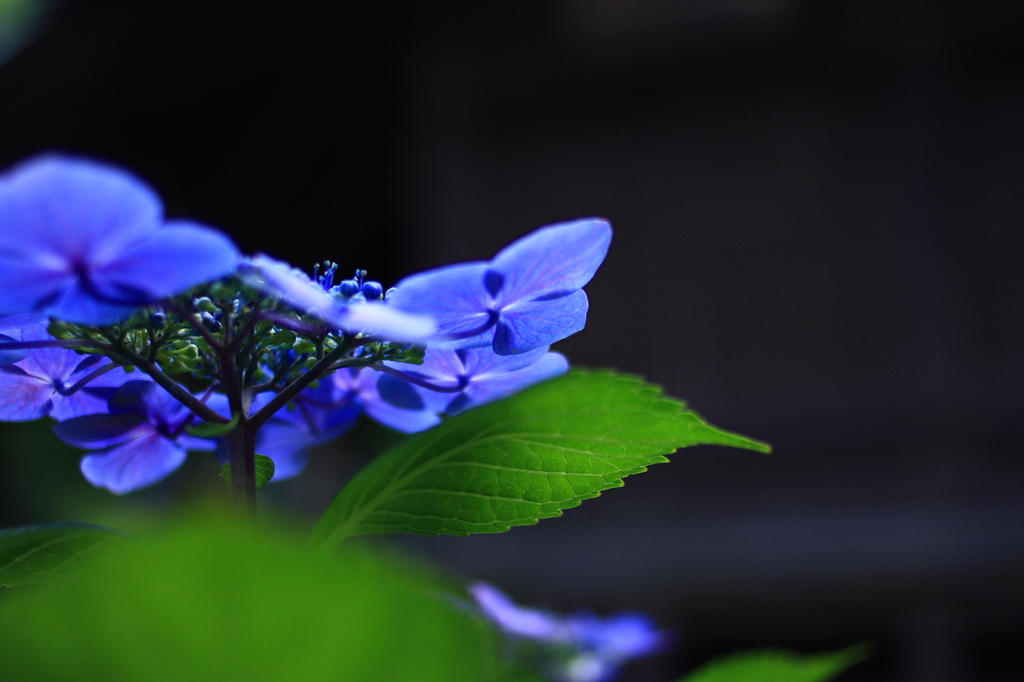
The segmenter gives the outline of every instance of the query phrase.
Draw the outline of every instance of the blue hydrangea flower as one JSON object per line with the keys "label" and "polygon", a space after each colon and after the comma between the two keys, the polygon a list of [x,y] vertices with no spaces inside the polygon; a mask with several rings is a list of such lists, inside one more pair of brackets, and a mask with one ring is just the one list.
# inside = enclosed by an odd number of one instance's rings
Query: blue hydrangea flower
{"label": "blue hydrangea flower", "polygon": [[404,310],[428,314],[437,322],[439,332],[454,347],[491,346],[499,356],[523,353],[568,337],[584,327],[589,300],[583,290],[605,258],[611,240],[611,226],[602,219],[584,219],[542,228],[512,243],[488,262],[474,262],[444,267],[411,276],[399,281],[391,298],[393,305]]}
{"label": "blue hydrangea flower", "polygon": [[0,286],[0,315],[43,313],[74,323],[101,325],[117,323],[139,307],[179,293],[232,272],[240,261],[240,254],[227,237],[207,227],[187,221],[164,221],[161,201],[151,189],[129,173],[108,165],[59,155],[45,155],[28,160],[0,176],[0,272],[5,273]]}
{"label": "blue hydrangea flower", "polygon": [[213,451],[214,442],[188,435],[185,430],[192,413],[155,383],[143,381],[129,381],[117,390],[108,402],[109,413],[82,416],[61,422],[54,427],[55,433],[68,444],[81,448],[100,451],[85,456],[80,463],[81,471],[92,485],[105,488],[116,494],[132,492],[159,482],[182,465],[188,450]]}
{"label": "blue hydrangea flower", "polygon": [[[368,368],[343,368],[320,380],[318,384],[303,391],[285,409],[278,412],[261,427],[257,435],[256,452],[272,459],[275,465],[274,481],[286,480],[299,474],[307,465],[310,449],[331,442],[349,430],[363,414],[388,427],[404,433],[412,433],[428,429],[440,423],[440,417],[421,402],[417,405],[396,405],[386,402],[377,389],[379,378],[388,376]],[[213,395],[207,403],[222,414],[228,415],[227,399],[222,395]],[[274,396],[272,392],[258,394],[252,404],[251,413],[259,412]],[[226,461],[226,452],[219,452],[222,461]]]}
{"label": "blue hydrangea flower", "polygon": [[381,337],[389,340],[410,342],[423,340],[432,335],[436,328],[432,319],[426,315],[398,310],[384,301],[368,302],[364,295],[357,296],[357,291],[345,296],[343,284],[333,287],[333,273],[317,282],[298,269],[264,255],[257,255],[244,264],[241,272],[247,283],[269,295],[281,299],[298,310],[316,317],[332,328],[355,334],[361,333]]}
{"label": "blue hydrangea flower", "polygon": [[[60,421],[84,415],[106,412],[108,402],[118,387],[133,379],[150,380],[140,372],[130,374],[114,366],[109,359],[95,355],[84,355],[65,348],[41,348],[23,352],[23,358],[0,368],[0,421],[29,421],[49,416]],[[33,325],[19,329],[11,326],[9,322],[2,330],[8,334],[10,339],[20,341],[44,341],[53,339],[46,331],[46,323],[38,321]]]}
{"label": "blue hydrangea flower", "polygon": [[412,365],[390,362],[383,363],[412,381],[389,375],[383,376],[378,380],[378,391],[385,402],[394,405],[414,406],[418,403],[435,412],[450,415],[509,396],[537,383],[559,376],[568,370],[569,364],[565,357],[558,353],[548,352],[548,347],[544,346],[517,355],[503,356],[493,353],[490,348],[450,349],[427,348],[422,365]]}
{"label": "blue hydrangea flower", "polygon": [[468,590],[484,616],[496,624],[501,631],[512,639],[532,641],[548,647],[547,654],[540,663],[542,673],[560,682],[608,682],[617,676],[621,668],[628,660],[665,651],[671,643],[671,635],[657,629],[652,620],[641,613],[623,613],[603,619],[591,613],[584,613],[568,616],[519,606],[502,592],[487,583],[478,582],[469,586]]}

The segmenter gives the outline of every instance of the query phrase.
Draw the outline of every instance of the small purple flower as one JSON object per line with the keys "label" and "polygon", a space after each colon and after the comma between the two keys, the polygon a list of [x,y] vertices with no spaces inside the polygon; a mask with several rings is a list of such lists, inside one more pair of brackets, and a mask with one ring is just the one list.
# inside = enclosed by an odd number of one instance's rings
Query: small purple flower
{"label": "small purple flower", "polygon": [[151,189],[129,173],[109,165],[58,155],[44,155],[25,161],[0,177],[0,272],[5,273],[0,286],[0,315],[43,313],[74,323],[104,325],[120,322],[138,308],[233,272],[240,260],[240,254],[228,238],[211,229],[189,221],[164,221],[161,201]]}
{"label": "small purple flower", "polygon": [[399,281],[391,303],[400,309],[432,315],[437,324],[439,333],[453,347],[490,346],[499,356],[523,353],[567,337],[584,328],[588,306],[587,296],[581,289],[591,279],[607,253],[611,237],[611,226],[602,219],[585,219],[541,228],[509,245],[488,262],[474,262],[444,267],[411,276]]}
{"label": "small purple flower", "polygon": [[417,366],[391,362],[383,363],[388,367],[403,374],[419,386],[391,375],[380,377],[377,389],[384,401],[394,405],[409,404],[412,392],[416,393],[425,405],[436,412],[450,415],[509,396],[533,385],[565,373],[570,366],[562,354],[548,352],[548,347],[544,346],[517,355],[503,356],[493,353],[490,348],[474,348],[458,350],[427,348],[423,364]]}
{"label": "small purple flower", "polygon": [[368,334],[394,341],[420,341],[432,335],[436,328],[431,318],[425,315],[401,311],[383,302],[367,302],[365,295],[346,297],[342,292],[344,284],[332,288],[333,277],[315,281],[298,269],[264,255],[258,255],[243,264],[242,275],[247,283],[269,295],[283,300],[304,314],[309,314],[321,320],[330,327],[354,334]]}
{"label": "small purple flower", "polygon": [[559,682],[608,682],[616,677],[622,665],[631,659],[665,651],[671,643],[670,634],[657,630],[652,620],[640,613],[623,613],[603,619],[589,612],[568,616],[519,606],[501,591],[487,583],[477,582],[467,588],[483,615],[496,624],[501,631],[513,639],[534,641],[549,648],[539,663],[543,672]]}
{"label": "small purple flower", "polygon": [[[102,356],[81,354],[65,348],[42,348],[23,352],[25,357],[10,364],[0,367],[0,421],[29,421],[49,416],[60,421],[84,415],[106,412],[108,402],[118,387],[133,379],[147,381],[149,377],[139,372],[129,374]],[[13,340],[24,341],[44,341],[53,339],[46,332],[46,323],[36,320],[34,325],[20,328],[0,320],[1,329]]]}
{"label": "small purple flower", "polygon": [[82,416],[59,423],[54,428],[55,433],[68,444],[85,449],[102,449],[84,457],[81,462],[81,470],[88,481],[95,486],[105,488],[116,494],[125,494],[151,485],[163,479],[183,464],[187,450],[210,451],[215,447],[211,441],[194,437],[185,433],[185,426],[190,422],[191,412],[155,383],[142,381],[129,381],[116,391],[108,403],[109,413]]}
{"label": "small purple flower", "polygon": [[470,585],[468,590],[485,616],[496,624],[503,632],[516,636],[553,643],[560,642],[572,642],[574,634],[564,616],[537,609],[532,609],[520,606],[499,589],[487,583],[477,582]]}

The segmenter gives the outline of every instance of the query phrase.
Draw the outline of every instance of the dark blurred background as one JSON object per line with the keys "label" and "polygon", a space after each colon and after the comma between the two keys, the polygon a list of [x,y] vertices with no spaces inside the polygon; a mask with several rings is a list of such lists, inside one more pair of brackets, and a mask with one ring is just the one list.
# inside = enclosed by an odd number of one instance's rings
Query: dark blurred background
{"label": "dark blurred background", "polygon": [[[876,658],[842,679],[937,682],[1024,680],[1024,231],[1024,70],[1024,2],[811,2],[796,0],[584,0],[337,3],[327,6],[115,0],[54,3],[0,2],[0,168],[44,149],[87,154],[132,168],[162,192],[171,215],[197,218],[228,231],[247,252],[264,251],[305,268],[326,257],[390,284],[406,273],[458,260],[483,259],[536,226],[587,215],[606,215],[617,228],[612,251],[592,284],[589,327],[558,346],[577,365],[614,367],[645,375],[722,427],[770,441],[773,456],[706,447],[689,450],[555,520],[493,536],[399,539],[399,543],[465,577],[494,581],[522,601],[557,608],[646,609],[679,635],[675,652],[631,666],[624,680],[664,682],[715,654],[753,646],[782,646],[809,651],[874,640]],[[58,445],[46,424],[0,425],[0,522],[4,525],[141,513],[218,486],[215,462],[194,455],[183,472],[151,490],[121,499],[90,488],[77,472],[78,453]],[[270,504],[314,518],[352,471],[393,438],[380,428],[366,427],[315,454],[306,476],[270,487]]]}

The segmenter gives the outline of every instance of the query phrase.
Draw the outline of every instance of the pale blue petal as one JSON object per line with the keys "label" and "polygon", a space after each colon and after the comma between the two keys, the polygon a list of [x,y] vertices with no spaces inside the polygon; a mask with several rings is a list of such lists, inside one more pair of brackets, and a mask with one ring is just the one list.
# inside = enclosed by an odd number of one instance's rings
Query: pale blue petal
{"label": "pale blue petal", "polygon": [[181,466],[186,458],[186,451],[155,432],[106,450],[88,455],[82,459],[80,468],[87,480],[95,486],[105,488],[116,494],[125,494],[148,486],[160,481]]}
{"label": "pale blue petal", "polygon": [[281,261],[260,254],[243,263],[240,273],[246,283],[273,297],[279,298],[303,313],[310,313],[322,319],[327,315],[332,315],[335,311],[335,301],[321,286],[311,280],[305,273]]}
{"label": "pale blue petal", "polygon": [[434,320],[429,315],[406,312],[390,305],[378,303],[357,303],[352,305],[337,307],[335,312],[324,320],[351,334],[364,334],[397,342],[414,342],[426,339],[436,332]]}
{"label": "pale blue petal", "polygon": [[[578,290],[589,282],[607,254],[611,238],[611,226],[604,220],[590,218],[541,228],[518,240],[501,251],[490,263],[491,278],[500,278],[500,288],[496,296],[501,307],[522,301],[528,301],[541,297]],[[491,287],[498,290],[497,282]]]}
{"label": "pale blue petal", "polygon": [[536,302],[520,302],[503,311],[495,331],[493,346],[494,352],[503,355],[517,354],[554,343],[579,331],[585,326],[588,307],[588,300],[584,291],[578,290],[569,295],[555,300]]}
{"label": "pale blue petal", "polygon": [[477,582],[470,585],[468,590],[484,614],[507,633],[536,640],[551,642],[568,642],[572,634],[562,617],[542,611],[519,606],[500,590],[488,583]]}

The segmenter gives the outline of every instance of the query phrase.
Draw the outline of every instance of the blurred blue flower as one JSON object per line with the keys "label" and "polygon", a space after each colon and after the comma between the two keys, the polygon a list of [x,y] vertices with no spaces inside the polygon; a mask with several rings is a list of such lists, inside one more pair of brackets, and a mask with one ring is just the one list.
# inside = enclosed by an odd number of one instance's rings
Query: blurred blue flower
{"label": "blurred blue flower", "polygon": [[[97,355],[84,355],[65,348],[42,348],[18,352],[25,356],[5,366],[0,366],[0,421],[29,421],[49,416],[60,421],[84,415],[106,412],[108,402],[118,387],[133,379],[150,380],[147,376],[139,372],[131,374],[116,366],[108,359]],[[35,324],[20,329],[9,320],[0,320],[0,331],[12,341],[45,341],[53,339],[46,331],[46,322],[36,317]]]}
{"label": "blurred blue flower", "polygon": [[489,346],[499,355],[523,353],[567,337],[584,328],[589,301],[581,288],[588,283],[604,259],[611,240],[611,226],[602,219],[584,219],[541,228],[509,245],[488,262],[473,262],[449,266],[410,276],[400,281],[391,297],[392,305],[404,310],[432,315],[437,324],[439,333],[450,347],[463,348]]}
{"label": "blurred blue flower", "polygon": [[0,315],[43,313],[74,323],[101,325],[117,323],[136,309],[234,271],[241,256],[228,238],[209,228],[187,221],[164,221],[162,205],[155,192],[135,177],[110,165],[58,155],[33,157],[0,176],[0,272],[5,273],[0,286]]}
{"label": "blurred blue flower", "polygon": [[128,493],[151,485],[161,480],[181,466],[185,459],[187,450],[210,451],[215,447],[213,442],[188,435],[184,429],[191,420],[191,412],[157,384],[144,381],[129,381],[118,389],[108,402],[109,413],[88,415],[63,421],[54,427],[55,433],[68,444],[85,449],[102,449],[84,457],[81,462],[81,471],[92,485],[105,488],[116,494]]}
{"label": "blurred blue flower", "polygon": [[532,641],[542,646],[540,660],[536,660],[536,651],[525,662],[539,668],[539,672],[558,682],[607,682],[614,679],[627,660],[665,651],[671,644],[671,635],[658,629],[649,617],[640,613],[622,613],[603,619],[591,613],[581,613],[569,616],[519,606],[500,590],[486,583],[478,582],[470,585],[468,589],[484,616],[496,624],[501,631],[513,639]]}

